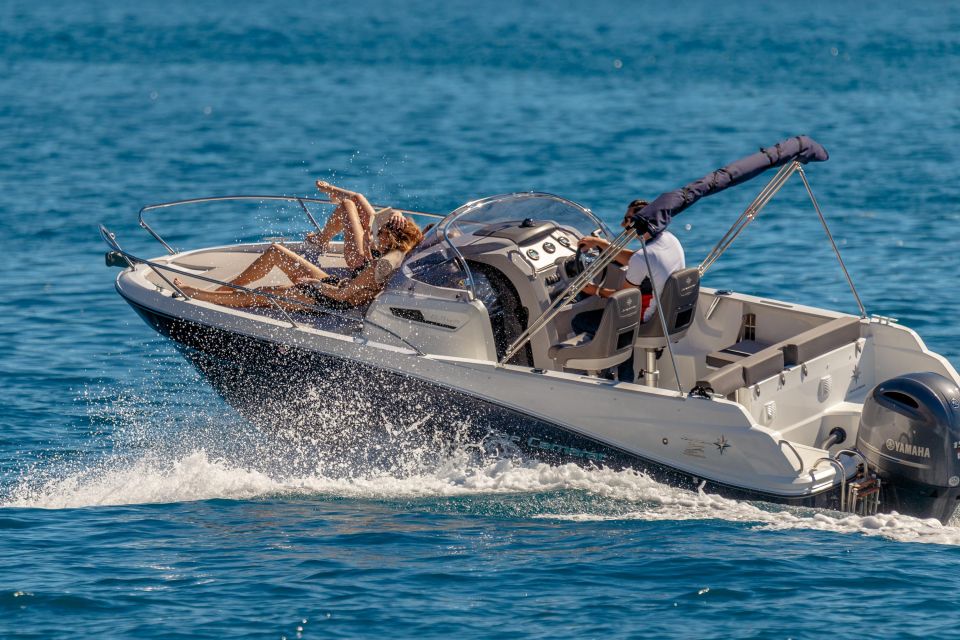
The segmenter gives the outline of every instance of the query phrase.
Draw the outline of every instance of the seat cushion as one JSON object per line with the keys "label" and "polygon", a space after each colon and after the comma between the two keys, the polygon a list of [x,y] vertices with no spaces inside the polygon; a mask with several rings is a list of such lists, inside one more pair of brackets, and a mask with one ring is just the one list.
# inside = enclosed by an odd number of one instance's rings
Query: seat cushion
{"label": "seat cushion", "polygon": [[783,349],[785,364],[791,366],[801,364],[835,349],[854,342],[860,338],[860,319],[852,317],[838,318],[800,334],[783,342]]}
{"label": "seat cushion", "polygon": [[706,365],[719,368],[743,359],[760,351],[770,345],[751,340],[744,340],[726,348],[711,353],[706,356]]}
{"label": "seat cushion", "polygon": [[712,390],[715,393],[726,395],[743,386],[743,378],[742,367],[738,364],[731,364],[715,371],[696,383],[696,387]]}
{"label": "seat cushion", "polygon": [[558,353],[564,349],[579,346],[585,344],[591,340],[591,335],[584,333],[580,333],[564,341],[551,346],[548,351],[548,356],[552,358],[556,357]]}
{"label": "seat cushion", "polygon": [[779,373],[784,369],[784,358],[783,353],[778,347],[771,347],[757,353],[741,361],[740,363],[743,373],[743,385],[750,386]]}

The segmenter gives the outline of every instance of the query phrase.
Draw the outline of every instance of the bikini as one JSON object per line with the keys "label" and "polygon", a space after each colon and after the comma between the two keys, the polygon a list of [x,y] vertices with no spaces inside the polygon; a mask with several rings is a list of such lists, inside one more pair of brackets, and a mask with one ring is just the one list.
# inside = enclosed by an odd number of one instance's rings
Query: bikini
{"label": "bikini", "polygon": [[308,282],[295,285],[296,289],[308,296],[319,306],[323,306],[335,310],[343,310],[350,309],[354,306],[345,302],[331,298],[323,293],[321,284],[325,284],[340,287],[358,277],[362,272],[381,258],[383,254],[375,249],[371,250],[372,259],[365,259],[361,265],[350,270],[346,276],[329,275],[318,282]]}

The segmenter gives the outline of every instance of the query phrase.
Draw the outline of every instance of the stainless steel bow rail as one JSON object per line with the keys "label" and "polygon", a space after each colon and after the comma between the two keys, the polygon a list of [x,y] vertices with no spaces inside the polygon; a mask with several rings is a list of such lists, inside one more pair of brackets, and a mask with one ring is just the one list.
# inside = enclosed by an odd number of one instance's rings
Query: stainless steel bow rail
{"label": "stainless steel bow rail", "polygon": [[116,236],[101,224],[99,228],[101,236],[111,249],[106,258],[107,266],[126,266],[133,269],[137,264],[145,265],[155,272],[170,288],[175,297],[179,296],[187,300],[191,298],[163,273],[166,272],[196,279],[251,294],[268,300],[274,308],[280,312],[294,330],[302,326],[295,321],[283,307],[281,303],[291,304],[307,312],[322,315],[329,315],[352,322],[372,326],[395,338],[419,356],[423,356],[427,354],[392,330],[368,319],[344,314],[329,308],[303,302],[230,283],[137,257],[122,249],[117,241]]}
{"label": "stainless steel bow rail", "polygon": [[[145,221],[145,214],[152,211],[185,205],[215,202],[232,201],[279,201],[295,203],[301,208],[312,225],[319,231],[323,228],[307,206],[307,203],[330,205],[336,204],[328,199],[293,196],[261,195],[228,195],[224,196],[217,196],[194,198],[147,205],[140,209],[138,217],[138,224],[144,229],[165,248],[170,255],[178,253]],[[389,207],[399,212],[411,215],[439,219],[443,219],[443,215],[394,207]],[[373,207],[381,209],[388,207],[388,205],[372,204]]]}

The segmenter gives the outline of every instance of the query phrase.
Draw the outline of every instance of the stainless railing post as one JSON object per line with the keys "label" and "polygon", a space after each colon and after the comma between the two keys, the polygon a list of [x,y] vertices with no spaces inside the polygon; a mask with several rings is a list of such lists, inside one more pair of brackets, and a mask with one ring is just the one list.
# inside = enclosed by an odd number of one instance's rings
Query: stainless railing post
{"label": "stainless railing post", "polygon": [[840,480],[840,512],[846,512],[846,471],[843,465],[837,459],[828,457],[821,457],[815,461],[810,470],[812,475],[816,468],[822,462],[828,462],[834,469]]}
{"label": "stainless railing post", "polygon": [[322,231],[322,227],[319,224],[313,215],[306,206],[302,198],[298,197],[296,200],[310,221],[318,231]]}
{"label": "stainless railing post", "polygon": [[[135,264],[122,249],[116,239],[116,235],[108,230],[104,225],[100,224],[99,229],[101,236],[108,245],[115,251],[124,256],[126,260],[131,269]],[[150,265],[151,270],[167,284],[178,295],[185,298],[187,297],[179,287],[164,276],[162,272]]]}

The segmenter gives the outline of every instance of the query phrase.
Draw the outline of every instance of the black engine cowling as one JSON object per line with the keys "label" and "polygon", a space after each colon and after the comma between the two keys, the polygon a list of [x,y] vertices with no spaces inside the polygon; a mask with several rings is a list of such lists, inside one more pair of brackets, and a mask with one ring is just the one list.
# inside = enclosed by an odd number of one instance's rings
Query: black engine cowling
{"label": "black engine cowling", "polygon": [[874,388],[864,403],[856,446],[885,482],[883,499],[885,508],[920,517],[935,517],[946,523],[955,511],[960,493],[960,388],[951,380],[932,371],[901,376],[885,381]]}

